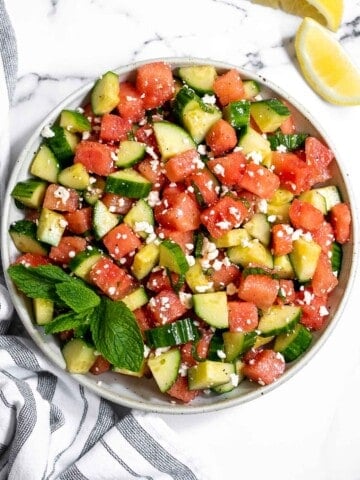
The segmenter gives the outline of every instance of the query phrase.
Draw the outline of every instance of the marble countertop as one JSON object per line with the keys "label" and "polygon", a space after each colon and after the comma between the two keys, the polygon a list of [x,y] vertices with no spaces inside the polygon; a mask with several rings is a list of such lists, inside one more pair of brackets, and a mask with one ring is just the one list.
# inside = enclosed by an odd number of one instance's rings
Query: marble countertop
{"label": "marble countertop", "polygon": [[[356,204],[360,205],[358,182],[358,131],[360,107],[337,107],[324,102],[307,85],[299,71],[294,52],[294,34],[302,19],[243,0],[186,0],[176,3],[160,0],[126,2],[122,0],[38,0],[27,2],[20,0],[7,0],[6,5],[17,36],[19,60],[18,81],[10,118],[12,158],[14,162],[34,128],[52,108],[74,90],[105,71],[136,60],[180,56],[193,56],[229,62],[262,74],[286,90],[312,112],[322,127],[329,132],[353,188]],[[243,477],[257,480],[265,477],[280,480],[360,480],[360,345],[360,324],[355,302],[360,283],[359,275],[341,320],[323,348],[294,378],[264,397],[238,407],[210,414],[182,416],[162,415],[165,421],[179,433],[185,446],[197,453],[200,463],[206,463],[215,478],[232,479]],[[354,60],[360,60],[360,0],[345,0],[345,11],[342,25],[336,35]]]}

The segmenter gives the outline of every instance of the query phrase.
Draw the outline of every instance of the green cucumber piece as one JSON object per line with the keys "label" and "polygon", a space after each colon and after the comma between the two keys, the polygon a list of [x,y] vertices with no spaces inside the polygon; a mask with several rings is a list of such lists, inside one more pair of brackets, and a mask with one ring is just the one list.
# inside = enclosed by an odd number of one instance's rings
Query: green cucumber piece
{"label": "green cucumber piece", "polygon": [[307,282],[311,280],[315,272],[318,261],[321,251],[321,247],[315,242],[311,240],[310,241],[303,238],[298,239],[293,241],[293,249],[289,256],[292,265],[297,279],[301,282]]}
{"label": "green cucumber piece", "polygon": [[144,287],[141,286],[120,300],[132,311],[133,311],[147,304],[149,299]]}
{"label": "green cucumber piece", "polygon": [[77,133],[90,132],[91,130],[91,124],[87,118],[81,113],[75,110],[70,110],[66,109],[61,112],[60,117],[60,126],[73,133]]}
{"label": "green cucumber piece", "polygon": [[56,183],[58,175],[60,168],[59,163],[51,149],[46,145],[42,144],[39,148],[32,161],[30,168],[30,173],[35,176],[51,183]]}
{"label": "green cucumber piece", "polygon": [[31,221],[23,219],[25,220],[19,220],[11,224],[9,228],[9,233],[15,246],[20,252],[25,253],[32,253],[36,254],[45,255],[48,253],[48,247],[37,239],[37,227],[35,223]]}
{"label": "green cucumber piece", "polygon": [[58,246],[65,230],[67,225],[67,222],[65,218],[62,214],[46,208],[42,208],[40,216],[38,221],[37,232],[37,236],[38,240],[53,246]]}
{"label": "green cucumber piece", "polygon": [[275,340],[274,346],[274,350],[282,354],[286,362],[292,362],[305,352],[309,347],[312,341],[312,334],[306,327],[301,324],[297,324],[292,332],[288,333],[283,333],[277,336]]}
{"label": "green cucumber piece", "polygon": [[269,249],[265,246],[257,239],[253,239],[248,242],[245,242],[237,246],[231,247],[227,249],[227,255],[231,262],[241,266],[245,268],[253,265],[262,266],[271,269],[273,268],[273,257]]}
{"label": "green cucumber piece", "polygon": [[219,292],[199,293],[193,294],[193,300],[194,310],[197,315],[208,324],[216,328],[227,328],[229,324],[228,321],[227,294],[223,291],[217,291]]}
{"label": "green cucumber piece", "polygon": [[157,356],[150,357],[148,360],[148,366],[161,392],[165,392],[170,389],[173,384],[177,378],[179,372],[181,361],[181,357],[180,352],[177,348],[173,348]]}
{"label": "green cucumber piece", "polygon": [[120,218],[119,215],[110,212],[108,208],[101,200],[97,200],[93,208],[93,213],[92,217],[93,227],[96,239],[100,239],[116,226],[119,222]]}
{"label": "green cucumber piece", "polygon": [[216,387],[220,385],[228,383],[231,379],[230,375],[235,373],[235,368],[233,363],[208,360],[206,360],[188,369],[188,382],[190,390],[201,390]]}
{"label": "green cucumber piece", "polygon": [[208,65],[198,65],[194,66],[180,67],[178,71],[179,77],[190,87],[200,94],[212,94],[214,90],[213,89],[214,82],[217,77],[217,72],[214,66]]}
{"label": "green cucumber piece", "polygon": [[198,338],[198,331],[192,320],[187,318],[175,321],[169,324],[149,329],[145,331],[145,337],[147,345],[151,348],[158,348],[179,345],[192,341]]}
{"label": "green cucumber piece", "polygon": [[195,144],[189,133],[177,124],[166,121],[158,121],[153,124],[153,129],[162,158],[165,161],[170,158],[185,151],[195,148]]}
{"label": "green cucumber piece", "polygon": [[319,210],[324,214],[328,213],[327,212],[326,201],[324,196],[319,193],[316,189],[311,189],[313,190],[308,190],[300,194],[298,198],[302,201],[309,203]]}
{"label": "green cucumber piece", "polygon": [[264,311],[261,317],[257,328],[261,336],[268,337],[292,331],[301,318],[301,307],[289,305],[275,305]]}
{"label": "green cucumber piece", "polygon": [[120,142],[117,156],[116,165],[117,166],[122,168],[126,168],[131,167],[143,159],[145,155],[146,151],[146,146],[144,143],[138,142],[134,140],[124,140]]}
{"label": "green cucumber piece", "polygon": [[282,255],[280,256],[274,256],[274,264],[273,268],[274,272],[278,278],[285,279],[294,279],[295,277],[295,273],[288,255]]}
{"label": "green cucumber piece", "polygon": [[133,229],[141,238],[145,238],[154,231],[154,218],[153,209],[149,205],[145,199],[139,199],[131,208],[124,218],[123,221]]}
{"label": "green cucumber piece", "polygon": [[64,358],[66,364],[66,368],[68,372],[76,374],[84,374],[88,372],[95,362],[96,358],[95,352],[95,348],[86,343],[83,339],[79,338],[74,338],[67,342],[62,349],[62,354]]}
{"label": "green cucumber piece", "polygon": [[251,239],[250,235],[244,228],[235,229],[231,230],[220,237],[216,239],[210,239],[218,248],[227,248],[244,244],[246,245]]}
{"label": "green cucumber piece", "polygon": [[49,299],[38,298],[34,298],[32,302],[33,304],[33,309],[34,313],[35,321],[38,325],[45,325],[53,320],[54,308],[54,302]]}
{"label": "green cucumber piece", "polygon": [[242,354],[250,349],[254,346],[257,335],[255,331],[247,332],[233,332],[227,331],[222,334],[224,343],[224,348],[226,356],[226,361],[231,362],[233,361]]}
{"label": "green cucumber piece", "polygon": [[175,98],[173,107],[175,114],[183,126],[197,144],[201,142],[205,137],[210,128],[220,119],[222,118],[222,112],[217,106],[205,104],[195,92],[190,88],[186,86],[180,89]]}
{"label": "green cucumber piece", "polygon": [[109,174],[106,179],[105,190],[106,192],[113,193],[130,198],[143,198],[148,196],[152,187],[152,183],[136,171],[130,168]]}
{"label": "green cucumber piece", "polygon": [[97,248],[91,247],[79,252],[70,260],[69,265],[70,270],[78,277],[81,278],[89,283],[89,274],[92,268],[96,263],[104,254]]}
{"label": "green cucumber piece", "polygon": [[343,252],[342,249],[342,245],[337,242],[333,242],[331,246],[331,261],[332,271],[338,275],[339,275],[341,269]]}
{"label": "green cucumber piece", "polygon": [[271,150],[269,141],[265,138],[258,132],[250,126],[248,126],[243,128],[240,132],[239,136],[238,147],[240,147],[242,151],[245,155],[251,154],[255,152],[259,153],[264,161],[271,155]]}
{"label": "green cucumber piece", "polygon": [[213,290],[213,284],[209,280],[209,279],[205,274],[202,268],[201,264],[199,260],[195,260],[194,264],[190,266],[185,275],[185,280],[188,286],[192,292],[196,293],[203,290],[203,291],[212,292]]}
{"label": "green cucumber piece", "polygon": [[250,80],[243,80],[244,94],[244,98],[248,100],[253,99],[259,94],[261,90],[260,85],[257,81],[248,79]]}
{"label": "green cucumber piece", "polygon": [[97,80],[92,90],[91,95],[91,103],[92,109],[95,115],[103,115],[110,112],[118,105],[119,101],[120,86],[119,79],[118,75],[114,72],[108,71]]}
{"label": "green cucumber piece", "polygon": [[159,265],[165,268],[167,268],[172,272],[182,275],[186,273],[189,269],[189,265],[187,261],[184,253],[180,246],[175,242],[168,239],[164,239],[161,243],[159,247]]}
{"label": "green cucumber piece", "polygon": [[82,163],[79,162],[65,168],[59,172],[58,177],[58,183],[66,187],[71,188],[78,190],[85,190],[90,184],[90,176],[85,167]]}
{"label": "green cucumber piece", "polygon": [[243,227],[253,238],[257,238],[261,243],[267,247],[269,245],[271,237],[271,228],[266,214],[258,212],[254,214],[250,220],[243,225]]}
{"label": "green cucumber piece", "polygon": [[141,280],[145,278],[159,262],[159,246],[154,243],[149,243],[149,244],[142,246],[137,252],[134,257],[133,262],[131,268],[133,274],[137,280]]}
{"label": "green cucumber piece", "polygon": [[252,117],[262,132],[273,132],[278,129],[283,122],[292,114],[287,107],[279,99],[275,98],[271,98],[264,100],[256,101],[251,103],[250,111]]}
{"label": "green cucumber piece", "polygon": [[98,199],[101,199],[102,195],[103,195],[105,187],[105,179],[101,177],[91,177],[90,181],[90,185],[87,188],[83,193],[83,197],[86,203],[90,205],[94,205]]}
{"label": "green cucumber piece", "polygon": [[53,136],[45,138],[44,142],[50,149],[54,154],[60,165],[62,167],[68,166],[70,164],[75,152],[76,146],[79,142],[79,138],[73,133],[57,125],[53,125],[51,129],[54,134]]}
{"label": "green cucumber piece", "polygon": [[45,194],[47,187],[47,183],[41,180],[29,179],[24,181],[18,182],[13,189],[11,193],[12,197],[23,205],[30,208],[37,208],[41,207]]}
{"label": "green cucumber piece", "polygon": [[240,100],[238,101],[230,102],[227,106],[223,108],[223,115],[224,119],[228,121],[235,129],[241,129],[249,125],[250,119],[250,102],[247,100]]}
{"label": "green cucumber piece", "polygon": [[291,151],[299,149],[303,147],[308,134],[306,133],[283,134],[281,131],[277,131],[273,134],[267,135],[267,138],[270,143],[271,150],[276,151],[280,147],[285,147],[287,151]]}
{"label": "green cucumber piece", "polygon": [[321,194],[325,199],[326,207],[326,212],[328,213],[331,209],[331,208],[337,204],[342,202],[342,200],[340,192],[337,186],[330,185],[329,186],[321,187],[313,190]]}

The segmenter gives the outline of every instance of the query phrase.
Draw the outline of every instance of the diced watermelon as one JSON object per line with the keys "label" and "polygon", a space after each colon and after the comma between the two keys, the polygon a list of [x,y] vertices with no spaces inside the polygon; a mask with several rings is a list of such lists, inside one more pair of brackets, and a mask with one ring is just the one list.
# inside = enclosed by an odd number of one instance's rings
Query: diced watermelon
{"label": "diced watermelon", "polygon": [[141,332],[143,332],[148,329],[153,327],[150,316],[148,315],[147,314],[146,309],[143,307],[136,309],[133,312],[134,315]]}
{"label": "diced watermelon", "polygon": [[130,253],[134,251],[141,246],[141,242],[139,238],[127,224],[123,223],[117,226],[108,232],[103,238],[103,242],[109,253],[114,259],[119,260],[123,257]]}
{"label": "diced watermelon", "polygon": [[92,141],[81,141],[77,146],[74,159],[74,163],[82,163],[88,172],[102,176],[106,176],[114,171],[114,161],[111,155],[112,151],[107,145]]}
{"label": "diced watermelon", "polygon": [[288,279],[279,279],[279,289],[278,294],[277,303],[282,304],[291,304],[295,301],[296,297],[295,286],[294,288],[294,283],[292,280]]}
{"label": "diced watermelon", "polygon": [[310,167],[300,158],[295,153],[287,152],[280,152],[274,151],[272,154],[272,164],[274,168],[274,172],[279,176],[281,187],[287,189],[296,195],[297,195],[308,189],[311,182],[311,178],[312,172]]}
{"label": "diced watermelon", "polygon": [[289,215],[292,225],[297,229],[303,229],[311,232],[318,229],[322,226],[324,219],[323,213],[311,204],[309,203],[295,198],[292,202],[289,209]]}
{"label": "diced watermelon", "polygon": [[172,285],[176,285],[179,279],[179,275],[173,272],[167,272],[166,269],[162,269],[150,273],[146,286],[151,291],[158,293],[163,290],[167,290],[172,289]]}
{"label": "diced watermelon", "polygon": [[75,212],[79,207],[79,195],[75,189],[69,188],[56,184],[49,184],[46,190],[45,196],[43,202],[43,207],[48,209],[63,212]]}
{"label": "diced watermelon", "polygon": [[293,247],[292,233],[293,231],[292,227],[288,224],[276,224],[272,226],[271,233],[272,233],[271,238],[271,247],[273,255],[278,256],[286,255],[292,251]]}
{"label": "diced watermelon", "polygon": [[221,105],[224,106],[231,102],[239,100],[244,98],[244,89],[242,80],[238,71],[234,69],[230,69],[230,70],[223,74],[218,76],[215,81],[213,86],[215,94],[218,98]]}
{"label": "diced watermelon", "polygon": [[155,217],[159,224],[171,230],[176,230],[182,232],[193,231],[200,227],[200,215],[199,208],[195,200],[186,191],[178,195],[173,199],[168,196],[164,193],[161,205],[155,207]]}
{"label": "diced watermelon", "polygon": [[312,330],[318,331],[323,328],[327,318],[329,312],[327,308],[327,295],[319,296],[314,295],[311,289],[306,288],[301,291],[297,293],[296,304],[301,306],[302,312],[300,323]]}
{"label": "diced watermelon", "polygon": [[121,117],[132,122],[139,122],[144,118],[145,114],[145,110],[142,99],[139,93],[133,85],[129,82],[121,82],[120,85],[119,103],[117,107],[119,113]]}
{"label": "diced watermelon", "polygon": [[218,238],[235,227],[240,226],[248,212],[242,201],[230,196],[224,196],[217,201],[214,205],[202,211],[201,216],[201,221],[203,224],[214,238]]}
{"label": "diced watermelon", "polygon": [[205,167],[196,171],[188,176],[185,180],[185,182],[188,186],[188,191],[193,191],[194,196],[198,204],[202,205],[211,205],[215,203],[218,199],[219,190],[218,183],[216,179],[209,170],[209,169]]}
{"label": "diced watermelon", "polygon": [[256,306],[253,302],[237,301],[228,301],[229,327],[229,332],[237,332],[241,331],[245,332],[253,330],[257,328],[258,324],[258,311]]}
{"label": "diced watermelon", "polygon": [[69,212],[64,214],[64,219],[68,222],[67,229],[73,233],[79,235],[83,234],[91,230],[92,224],[92,207],[83,207],[85,208],[78,209],[73,212]]}
{"label": "diced watermelon", "polygon": [[273,196],[275,192],[280,186],[280,181],[278,176],[270,170],[264,166],[253,163],[248,163],[245,168],[244,173],[239,183],[240,187],[245,189],[255,194],[261,198],[265,199],[269,199]]}
{"label": "diced watermelon", "polygon": [[244,357],[245,363],[242,372],[247,378],[262,385],[267,385],[272,383],[280,377],[285,372],[285,361],[282,355],[270,349],[263,349],[252,352]]}
{"label": "diced watermelon", "polygon": [[97,355],[94,363],[90,369],[90,373],[94,375],[98,375],[110,370],[111,365],[109,361],[104,357],[101,355]]}
{"label": "diced watermelon", "polygon": [[153,62],[139,67],[137,70],[136,83],[136,88],[143,100],[145,109],[152,109],[160,107],[174,96],[174,81],[171,66],[164,62]]}
{"label": "diced watermelon", "polygon": [[117,142],[127,139],[127,134],[131,131],[132,123],[127,119],[123,118],[118,115],[108,113],[102,116],[100,130],[100,138],[105,142]]}
{"label": "diced watermelon", "polygon": [[136,284],[134,278],[128,274],[125,270],[116,265],[110,258],[102,257],[92,266],[89,276],[91,282],[95,285],[106,295],[114,301],[120,300],[128,294],[134,289]]}
{"label": "diced watermelon", "polygon": [[184,231],[172,230],[167,228],[161,227],[156,228],[156,234],[162,239],[168,239],[172,240],[178,244],[182,249],[186,253],[192,249],[188,246],[193,245],[194,237],[193,230]]}
{"label": "diced watermelon", "polygon": [[161,325],[172,322],[180,318],[186,313],[188,308],[182,303],[178,295],[174,291],[169,289],[166,289],[161,291],[155,296],[151,298],[148,304],[149,311],[150,311],[156,325]]}
{"label": "diced watermelon", "polygon": [[336,241],[342,244],[346,243],[350,237],[351,215],[349,206],[345,203],[337,203],[330,211],[330,222],[334,231]]}
{"label": "diced watermelon", "polygon": [[27,267],[36,267],[42,265],[47,265],[51,263],[50,259],[46,256],[40,255],[41,254],[29,253],[24,253],[17,257],[13,264],[21,264]]}
{"label": "diced watermelon", "polygon": [[162,165],[160,161],[152,158],[153,157],[147,157],[139,163],[136,167],[140,174],[142,175],[149,181],[153,184],[153,190],[159,190],[163,187],[167,180],[162,170]]}
{"label": "diced watermelon", "polygon": [[237,282],[240,276],[240,270],[236,265],[223,262],[223,256],[219,255],[218,259],[221,264],[220,268],[216,269],[211,269],[207,276],[208,276],[209,282],[213,282],[213,288],[216,290],[222,290],[231,283]]}
{"label": "diced watermelon", "polygon": [[208,146],[212,152],[216,156],[222,155],[233,149],[237,144],[237,137],[235,129],[224,119],[219,119],[209,130],[206,135],[205,141]]}
{"label": "diced watermelon", "polygon": [[230,186],[228,187],[239,185],[243,177],[246,165],[246,159],[243,153],[239,151],[240,152],[234,152],[222,157],[217,157],[219,158],[209,160],[207,164],[208,168],[210,169],[223,185]]}
{"label": "diced watermelon", "polygon": [[189,390],[187,376],[183,376],[179,375],[177,379],[166,393],[172,397],[177,399],[185,403],[191,402],[201,392],[198,390]]}
{"label": "diced watermelon", "polygon": [[319,228],[312,231],[312,236],[314,241],[319,245],[320,245],[323,252],[327,253],[330,251],[332,244],[335,240],[334,233],[333,229],[330,223],[324,220]]}
{"label": "diced watermelon", "polygon": [[279,289],[279,281],[265,274],[251,274],[244,277],[242,277],[238,291],[238,295],[241,300],[254,303],[259,309],[267,309],[274,303],[277,297]]}
{"label": "diced watermelon", "polygon": [[307,166],[308,164],[311,169],[311,185],[318,183],[323,182],[329,179],[331,175],[327,167],[331,162],[333,160],[334,156],[333,152],[328,148],[319,140],[312,136],[308,136],[305,141],[305,154]]}
{"label": "diced watermelon", "polygon": [[106,192],[101,198],[101,200],[106,206],[110,212],[118,214],[125,215],[129,211],[133,204],[133,200],[127,197],[125,197],[115,194]]}
{"label": "diced watermelon", "polygon": [[85,239],[81,237],[77,236],[63,236],[57,246],[52,246],[49,253],[49,258],[55,262],[67,265],[74,256],[81,251],[85,250],[87,243]]}
{"label": "diced watermelon", "polygon": [[311,283],[313,292],[316,296],[323,296],[329,294],[338,284],[338,280],[332,269],[331,261],[329,257],[325,252],[321,252]]}
{"label": "diced watermelon", "polygon": [[165,173],[168,179],[172,182],[177,182],[185,180],[186,177],[192,173],[193,173],[196,167],[195,161],[200,159],[198,152],[194,149],[191,149],[176,155],[170,158],[164,165]]}

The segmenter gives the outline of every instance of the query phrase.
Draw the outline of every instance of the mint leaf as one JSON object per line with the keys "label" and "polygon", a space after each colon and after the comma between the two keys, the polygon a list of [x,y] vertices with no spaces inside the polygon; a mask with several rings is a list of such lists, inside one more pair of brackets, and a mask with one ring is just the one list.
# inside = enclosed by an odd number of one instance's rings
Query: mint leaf
{"label": "mint leaf", "polygon": [[135,372],[139,371],[142,365],[144,357],[144,348],[142,336],[134,315],[124,303],[120,301],[115,302],[105,297],[102,297],[100,305],[96,308],[92,317],[90,326],[93,339],[96,349],[101,352],[104,357],[116,367],[127,369]]}
{"label": "mint leaf", "polygon": [[50,322],[44,325],[44,329],[46,334],[50,334],[57,333],[67,330],[76,330],[80,329],[90,323],[90,317],[93,310],[89,310],[89,311],[78,313],[71,312],[59,315]]}
{"label": "mint leaf", "polygon": [[34,272],[39,275],[43,278],[48,280],[54,282],[66,281],[73,278],[61,268],[57,266],[48,264],[50,265],[40,265],[36,267],[28,267],[29,271]]}
{"label": "mint leaf", "polygon": [[55,292],[55,288],[54,281],[48,278],[45,278],[37,272],[37,267],[26,267],[20,263],[9,267],[8,269],[8,273],[10,277],[15,284],[17,288],[27,296],[31,298],[40,298],[49,299],[55,301],[57,300],[57,296]]}
{"label": "mint leaf", "polygon": [[60,299],[71,309],[78,313],[86,310],[94,308],[98,306],[100,302],[100,297],[91,289],[84,284],[81,280],[68,276],[67,281],[55,284],[55,290]]}
{"label": "mint leaf", "polygon": [[304,133],[290,134],[284,134],[280,131],[278,131],[273,134],[268,135],[267,138],[270,143],[271,150],[276,150],[280,145],[285,146],[288,151],[292,151],[301,148],[304,144],[306,138],[307,138],[308,134]]}

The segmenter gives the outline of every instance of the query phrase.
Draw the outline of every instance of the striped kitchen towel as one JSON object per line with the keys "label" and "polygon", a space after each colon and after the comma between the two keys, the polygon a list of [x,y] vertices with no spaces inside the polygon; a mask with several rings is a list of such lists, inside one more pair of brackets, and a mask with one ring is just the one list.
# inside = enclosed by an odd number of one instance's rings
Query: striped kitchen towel
{"label": "striped kitchen towel", "polygon": [[[0,273],[0,480],[76,480],[97,479],[112,480],[149,479],[158,480],[205,480],[210,478],[197,470],[194,459],[181,448],[178,436],[160,418],[153,414],[131,411],[112,404],[89,391],[47,360],[36,346],[19,327],[8,293],[3,284],[3,275]],[[15,38],[3,1],[0,0],[0,152],[1,180],[7,172],[7,161],[9,157],[8,123],[9,101],[15,88],[17,56]]]}

